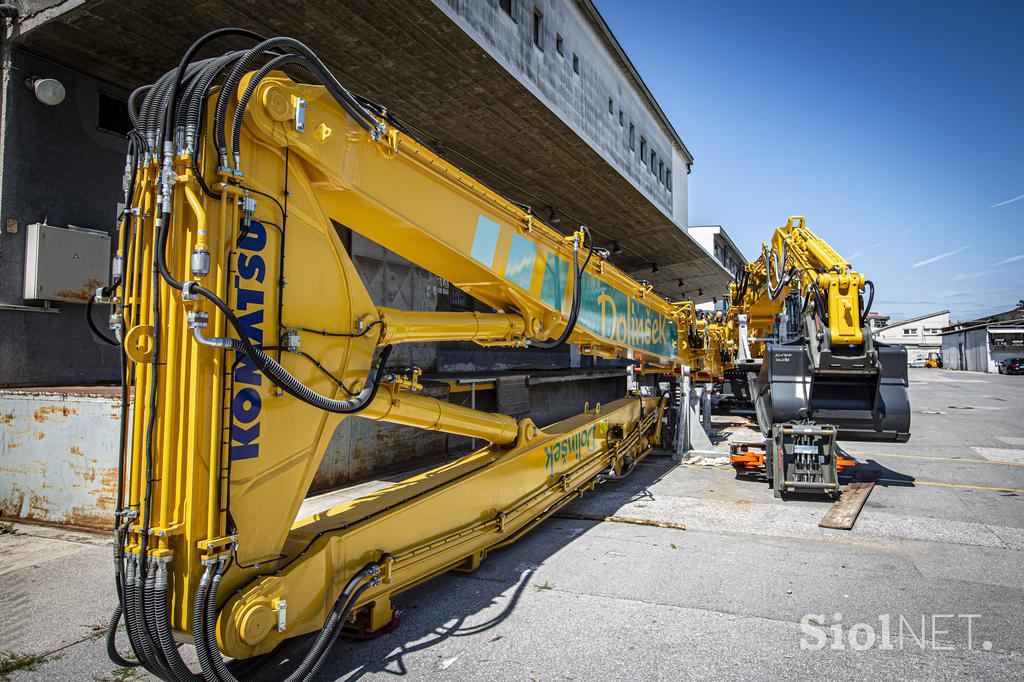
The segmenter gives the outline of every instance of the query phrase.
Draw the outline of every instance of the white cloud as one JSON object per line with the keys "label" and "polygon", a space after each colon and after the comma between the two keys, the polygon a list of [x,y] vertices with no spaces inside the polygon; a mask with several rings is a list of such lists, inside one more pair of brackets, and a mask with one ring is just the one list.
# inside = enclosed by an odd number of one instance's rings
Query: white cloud
{"label": "white cloud", "polygon": [[942,260],[962,252],[972,247],[974,244],[969,244],[949,252],[944,253],[925,260],[920,261],[914,264],[912,267],[916,268],[931,264]]}
{"label": "white cloud", "polygon": [[1020,254],[1018,255],[1006,258],[994,264],[994,267],[996,267],[1004,265],[1022,260],[1024,260],[1024,254]]}
{"label": "white cloud", "polygon": [[856,259],[881,245],[880,241],[879,243],[874,243],[850,255],[849,259],[852,260]]}
{"label": "white cloud", "polygon": [[995,208],[1007,205],[1024,199],[1024,194],[1023,194],[1016,197],[994,204],[989,208]]}
{"label": "white cloud", "polygon": [[997,269],[989,269],[971,273],[962,273],[958,274],[954,277],[954,281],[959,281],[978,278],[999,272],[1001,271]]}

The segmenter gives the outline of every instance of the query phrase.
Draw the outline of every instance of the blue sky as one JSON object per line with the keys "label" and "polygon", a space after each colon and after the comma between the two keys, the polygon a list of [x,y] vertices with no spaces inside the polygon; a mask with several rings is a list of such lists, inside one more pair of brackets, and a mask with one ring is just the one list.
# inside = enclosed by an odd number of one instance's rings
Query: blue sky
{"label": "blue sky", "polygon": [[806,214],[809,225],[878,286],[874,309],[899,319],[948,308],[956,320],[1011,309],[1024,294],[1024,2],[857,2],[841,3],[596,0],[600,11],[696,159],[689,181],[689,224],[723,224],[749,259],[790,214]]}

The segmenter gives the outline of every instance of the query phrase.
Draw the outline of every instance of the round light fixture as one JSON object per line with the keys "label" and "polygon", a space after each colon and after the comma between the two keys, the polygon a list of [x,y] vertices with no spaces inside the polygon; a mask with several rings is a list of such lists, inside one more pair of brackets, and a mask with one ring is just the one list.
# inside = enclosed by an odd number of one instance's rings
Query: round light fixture
{"label": "round light fixture", "polygon": [[56,106],[63,102],[66,96],[66,92],[65,88],[61,82],[52,78],[33,77],[26,80],[26,84],[33,92],[38,101],[43,104],[49,106]]}

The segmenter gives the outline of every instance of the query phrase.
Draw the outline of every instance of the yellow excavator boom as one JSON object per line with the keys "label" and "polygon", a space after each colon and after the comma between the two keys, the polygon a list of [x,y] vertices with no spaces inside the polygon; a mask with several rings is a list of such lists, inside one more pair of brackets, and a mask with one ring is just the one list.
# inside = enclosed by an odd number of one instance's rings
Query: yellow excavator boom
{"label": "yellow excavator boom", "polygon": [[[125,395],[136,407],[122,426],[122,467],[117,504],[117,588],[131,646],[147,670],[167,680],[193,679],[175,644],[193,642],[206,680],[265,676],[280,644],[310,633],[312,643],[290,680],[313,676],[333,638],[344,628],[378,632],[392,621],[390,597],[445,570],[475,567],[493,548],[508,544],[568,502],[601,483],[627,475],[660,439],[665,399],[635,393],[544,428],[524,419],[462,407],[422,394],[418,371],[398,372],[387,365],[394,344],[463,340],[487,346],[550,347],[573,342],[585,353],[640,362],[648,370],[670,374],[687,365],[714,380],[734,365],[739,344],[735,315],[717,320],[697,313],[692,303],[671,303],[617,268],[595,247],[585,225],[565,236],[423,145],[382,108],[345,90],[307,47],[287,37],[264,40],[245,30],[224,28],[198,40],[176,69],[132,96],[133,122],[115,283],[102,292],[115,307],[111,322],[124,351]],[[350,416],[470,436],[487,446],[374,494],[299,516],[304,497],[337,425]],[[804,286],[827,292],[833,342],[857,344],[860,278],[800,222],[776,232],[772,250],[786,252],[780,267],[767,257],[747,268],[761,283],[733,290],[733,306],[764,327],[779,296],[765,302],[757,290],[789,287],[798,270]],[[374,304],[339,236],[339,228],[349,228],[432,272],[491,307],[494,312],[403,311]],[[253,48],[193,62],[205,43],[228,35],[257,41]],[[221,656],[254,661],[244,676]]]}

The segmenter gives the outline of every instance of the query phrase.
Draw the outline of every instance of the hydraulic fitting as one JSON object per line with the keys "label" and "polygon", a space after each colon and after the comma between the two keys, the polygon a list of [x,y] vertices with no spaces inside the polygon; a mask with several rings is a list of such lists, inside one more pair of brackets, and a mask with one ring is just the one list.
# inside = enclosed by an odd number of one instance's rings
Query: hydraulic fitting
{"label": "hydraulic fitting", "polygon": [[243,224],[247,229],[251,224],[252,217],[257,205],[255,198],[249,196],[247,190],[245,195],[240,198],[240,202],[243,214]]}
{"label": "hydraulic fitting", "polygon": [[191,310],[187,312],[187,325],[189,329],[201,330],[206,328],[208,321],[208,315],[205,311]]}
{"label": "hydraulic fitting", "polygon": [[201,246],[197,246],[193,251],[191,255],[190,265],[192,274],[197,277],[203,277],[210,273],[211,255],[207,249]]}

